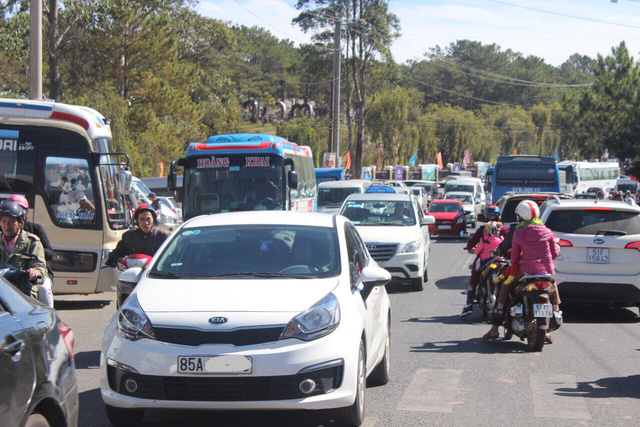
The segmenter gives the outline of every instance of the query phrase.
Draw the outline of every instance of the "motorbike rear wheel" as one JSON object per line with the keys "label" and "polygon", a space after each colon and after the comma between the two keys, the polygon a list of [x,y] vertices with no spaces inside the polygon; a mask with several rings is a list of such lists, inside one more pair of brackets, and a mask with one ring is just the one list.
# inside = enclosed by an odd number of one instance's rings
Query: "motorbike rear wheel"
{"label": "motorbike rear wheel", "polygon": [[542,351],[545,341],[546,331],[536,326],[532,330],[530,334],[528,334],[526,338],[527,342],[527,346],[530,351]]}

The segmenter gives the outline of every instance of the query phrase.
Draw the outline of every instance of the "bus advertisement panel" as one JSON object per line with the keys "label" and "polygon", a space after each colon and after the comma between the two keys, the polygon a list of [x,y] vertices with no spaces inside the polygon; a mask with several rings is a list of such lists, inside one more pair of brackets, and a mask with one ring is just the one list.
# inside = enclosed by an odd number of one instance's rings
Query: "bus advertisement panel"
{"label": "bus advertisement panel", "polygon": [[111,132],[108,123],[100,113],[89,108],[52,102],[15,99],[0,99],[0,170],[0,201],[14,194],[22,194],[27,198],[29,205],[28,220],[42,225],[54,249],[54,257],[47,261],[55,276],[53,294],[86,294],[113,290],[117,282],[118,272],[114,269],[101,269],[108,256],[130,224],[123,193],[130,186],[131,174],[123,169],[128,168],[128,158],[125,154],[113,152]]}
{"label": "bus advertisement panel", "polygon": [[198,215],[224,212],[258,210],[282,210],[317,211],[317,193],[311,149],[272,135],[260,134],[231,134],[212,136],[204,143],[189,143],[185,158],[173,160],[168,180],[168,188],[176,191],[177,167],[183,167],[182,206],[183,216],[185,220]]}
{"label": "bus advertisement panel", "polygon": [[550,157],[527,155],[515,155],[511,156],[500,156],[496,162],[493,174],[491,197],[494,204],[506,191],[519,193],[530,192],[560,192],[559,172],[555,158]]}

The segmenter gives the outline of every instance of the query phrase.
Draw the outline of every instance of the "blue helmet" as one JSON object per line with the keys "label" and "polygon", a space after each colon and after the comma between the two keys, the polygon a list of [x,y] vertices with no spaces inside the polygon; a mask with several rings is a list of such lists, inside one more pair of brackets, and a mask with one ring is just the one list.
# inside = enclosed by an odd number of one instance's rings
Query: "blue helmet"
{"label": "blue helmet", "polygon": [[485,220],[488,221],[499,220],[500,218],[501,212],[499,208],[495,205],[491,205],[486,207],[485,212]]}

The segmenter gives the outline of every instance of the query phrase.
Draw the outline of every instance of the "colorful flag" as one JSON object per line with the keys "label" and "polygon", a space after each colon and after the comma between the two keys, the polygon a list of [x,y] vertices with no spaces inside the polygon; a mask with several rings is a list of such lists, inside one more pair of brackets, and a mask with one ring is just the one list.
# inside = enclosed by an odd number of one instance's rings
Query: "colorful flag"
{"label": "colorful flag", "polygon": [[513,154],[516,155],[518,154],[517,148],[518,147],[514,148],[514,150]]}
{"label": "colorful flag", "polygon": [[559,152],[558,148],[556,148],[554,157],[556,161],[559,161],[560,160],[559,156]]}
{"label": "colorful flag", "polygon": [[345,157],[345,164],[344,168],[345,170],[349,170],[351,166],[351,163],[350,152],[347,152],[346,156]]}
{"label": "colorful flag", "polygon": [[417,149],[414,154],[412,156],[409,161],[409,166],[414,167],[416,163],[417,159],[418,151]]}
{"label": "colorful flag", "polygon": [[442,155],[441,152],[438,152],[436,156],[436,161],[439,168],[442,169],[444,168],[443,165]]}
{"label": "colorful flag", "polygon": [[470,165],[471,161],[470,154],[470,149],[465,149],[464,152],[463,163],[466,165]]}

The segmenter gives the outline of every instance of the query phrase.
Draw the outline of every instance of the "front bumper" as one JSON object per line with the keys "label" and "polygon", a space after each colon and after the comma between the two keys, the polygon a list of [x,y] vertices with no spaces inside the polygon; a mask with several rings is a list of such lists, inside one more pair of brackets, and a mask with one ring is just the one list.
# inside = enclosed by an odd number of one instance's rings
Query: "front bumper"
{"label": "front bumper", "polygon": [[427,261],[425,260],[424,251],[421,250],[417,252],[397,254],[387,261],[376,261],[380,267],[386,269],[391,274],[392,278],[403,279],[422,278],[427,267]]}
{"label": "front bumper", "polygon": [[[225,409],[291,410],[296,409],[325,409],[349,406],[355,400],[358,348],[358,340],[349,328],[339,328],[325,337],[309,342],[289,339],[263,344],[238,347],[226,344],[206,345],[195,347],[170,344],[147,339],[132,342],[121,337],[115,330],[115,323],[113,319],[106,331],[101,356],[101,391],[104,402],[110,406],[128,408]],[[213,356],[217,355],[238,355],[250,357],[252,366],[250,374],[177,374],[177,356]],[[307,395],[300,391],[300,382],[306,379],[313,379],[318,385],[315,391]],[[127,380],[135,380],[138,388],[133,392],[127,390]],[[121,367],[108,366],[107,359],[117,362]]]}

